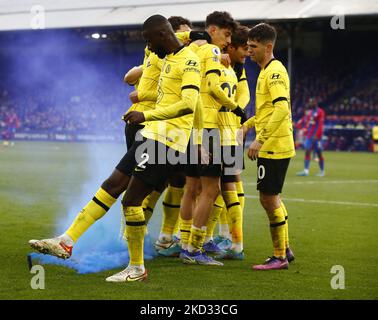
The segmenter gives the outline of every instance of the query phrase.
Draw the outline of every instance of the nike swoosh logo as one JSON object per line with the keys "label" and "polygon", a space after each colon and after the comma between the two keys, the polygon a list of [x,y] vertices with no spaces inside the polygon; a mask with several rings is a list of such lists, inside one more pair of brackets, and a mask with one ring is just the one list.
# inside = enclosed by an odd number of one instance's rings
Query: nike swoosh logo
{"label": "nike swoosh logo", "polygon": [[71,255],[72,253],[72,248],[73,248],[72,246],[68,246],[62,242],[59,243],[62,248],[68,253]]}
{"label": "nike swoosh logo", "polygon": [[145,275],[145,272],[143,275],[135,277],[127,276],[126,280],[129,281],[136,281],[140,279],[143,279]]}

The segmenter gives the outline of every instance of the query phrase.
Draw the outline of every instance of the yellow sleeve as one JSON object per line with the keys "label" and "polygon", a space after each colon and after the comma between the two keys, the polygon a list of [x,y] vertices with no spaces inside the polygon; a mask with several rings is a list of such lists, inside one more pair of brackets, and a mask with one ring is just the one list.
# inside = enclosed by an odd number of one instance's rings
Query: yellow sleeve
{"label": "yellow sleeve", "polygon": [[208,45],[208,47],[204,50],[206,50],[204,60],[205,58],[205,64],[204,66],[205,70],[201,70],[205,73],[206,77],[208,73],[216,72],[220,74],[222,67],[223,69],[221,62],[221,52],[219,48],[217,46],[213,45]]}
{"label": "yellow sleeve", "polygon": [[250,129],[255,126],[255,116],[254,116],[250,118],[244,123],[243,122],[243,126],[248,127],[246,128]]}
{"label": "yellow sleeve", "polygon": [[272,101],[273,105],[275,105],[275,102],[279,100],[284,100],[289,101],[288,90],[289,85],[286,81],[286,75],[282,72],[273,71],[268,74],[267,75],[267,82],[268,88]]}
{"label": "yellow sleeve", "polygon": [[138,93],[138,99],[140,102],[145,101],[156,101],[158,95],[157,90],[155,91],[148,90],[144,90],[143,86],[139,86],[137,91]]}
{"label": "yellow sleeve", "polygon": [[203,118],[203,107],[201,97],[199,96],[195,111],[194,110],[193,124],[192,135],[194,144],[197,144],[201,145],[202,143],[202,138],[204,125]]}
{"label": "yellow sleeve", "polygon": [[256,137],[256,140],[262,143],[269,139],[272,134],[278,129],[281,124],[289,114],[289,105],[287,100],[280,100],[274,103],[274,110],[268,122],[265,126],[259,133]]}
{"label": "yellow sleeve", "polygon": [[238,106],[236,102],[229,98],[225,91],[223,90],[222,90],[219,79],[220,77],[220,73],[213,72],[209,73],[208,73],[206,77],[206,81],[208,86],[209,92],[221,105],[231,110],[235,110]]}
{"label": "yellow sleeve", "polygon": [[289,85],[286,81],[286,75],[282,72],[277,71],[273,71],[267,74],[267,82],[268,88],[272,101],[274,108],[274,110],[268,122],[265,126],[259,133],[255,139],[263,143],[278,129],[281,124],[290,113],[288,90]]}
{"label": "yellow sleeve", "polygon": [[[193,57],[189,57],[182,65],[182,72],[181,95],[181,100],[168,107],[145,111],[144,114],[146,121],[161,120],[170,119],[182,116],[186,114],[193,113],[196,107],[198,100],[201,81],[200,71],[199,66],[199,62],[198,58],[195,65],[193,65]],[[190,67],[186,63],[190,61],[191,63]]]}
{"label": "yellow sleeve", "polygon": [[215,46],[210,46],[206,54],[205,59],[206,59],[205,68],[206,81],[208,88],[209,93],[223,106],[231,110],[237,109],[237,103],[228,97],[224,90],[221,88],[219,79],[221,74],[222,65],[220,61],[221,61],[221,52],[219,48]]}
{"label": "yellow sleeve", "polygon": [[199,92],[198,90],[185,88],[181,94],[181,100],[168,107],[151,110],[143,112],[145,117],[145,120],[148,121],[165,120],[183,116],[184,115],[189,114],[194,112],[197,103]]}
{"label": "yellow sleeve", "polygon": [[243,69],[243,72],[241,78],[239,79],[235,99],[237,104],[243,109],[245,109],[248,104],[250,100],[250,94],[248,82],[246,76],[245,69]]}
{"label": "yellow sleeve", "polygon": [[145,66],[148,58],[151,53],[151,51],[149,50],[147,46],[146,46],[144,50],[144,55],[143,66]]}
{"label": "yellow sleeve", "polygon": [[194,112],[193,127],[194,128],[199,130],[203,129],[203,108],[201,99],[199,98]]}
{"label": "yellow sleeve", "polygon": [[181,41],[184,43],[188,43],[190,40],[190,31],[185,31],[187,32],[181,32],[175,33],[176,37]]}
{"label": "yellow sleeve", "polygon": [[[149,86],[144,86],[143,84],[138,86],[138,100],[141,101],[156,101],[157,99],[157,90],[151,91]],[[150,54],[149,57],[149,63],[152,65],[156,65],[157,69],[161,69],[162,62],[162,58],[160,60],[156,54]],[[148,70],[147,69],[145,75],[146,76],[148,72]],[[142,76],[141,80],[143,81],[143,73]]]}

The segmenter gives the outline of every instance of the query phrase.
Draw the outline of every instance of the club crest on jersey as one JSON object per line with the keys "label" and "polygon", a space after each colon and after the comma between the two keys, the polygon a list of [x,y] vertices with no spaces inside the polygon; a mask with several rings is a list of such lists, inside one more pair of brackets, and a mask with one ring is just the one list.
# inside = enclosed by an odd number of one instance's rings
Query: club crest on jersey
{"label": "club crest on jersey", "polygon": [[279,79],[280,77],[281,76],[277,73],[273,73],[271,77],[271,79]]}
{"label": "club crest on jersey", "polygon": [[165,73],[169,74],[168,73],[170,72],[171,68],[170,64],[168,64],[165,69]]}

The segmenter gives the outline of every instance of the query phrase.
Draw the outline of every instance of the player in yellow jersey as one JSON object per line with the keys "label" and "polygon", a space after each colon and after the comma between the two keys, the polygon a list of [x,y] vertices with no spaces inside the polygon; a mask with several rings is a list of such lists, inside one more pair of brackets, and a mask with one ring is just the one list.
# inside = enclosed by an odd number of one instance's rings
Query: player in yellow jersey
{"label": "player in yellow jersey", "polygon": [[279,195],[282,191],[285,177],[290,160],[295,154],[290,99],[290,81],[286,69],[281,62],[274,58],[273,51],[276,39],[276,30],[271,26],[265,23],[260,23],[251,29],[248,35],[248,43],[250,56],[261,68],[256,87],[256,96],[255,115],[244,124],[247,128],[254,126],[256,131],[256,138],[248,148],[248,156],[252,161],[257,160],[257,188],[260,194],[260,202],[267,214],[270,224],[270,229],[274,250],[273,256],[260,265],[253,266],[254,270],[288,269],[288,260],[293,260],[294,256],[288,246],[288,230],[286,209]]}
{"label": "player in yellow jersey", "polygon": [[[164,252],[176,244],[174,236],[174,232],[177,232],[181,199],[183,194],[183,188],[185,184],[185,176],[183,172],[176,171],[174,174],[169,177],[168,181],[169,183],[165,191],[164,198],[162,202],[163,207],[162,224],[158,238],[155,243],[155,247],[158,251],[158,253]],[[191,22],[187,19],[180,16],[170,16],[168,20],[179,39],[185,44],[189,44],[192,26]]]}
{"label": "player in yellow jersey", "polygon": [[[130,84],[135,85],[135,90],[129,94],[130,98],[133,104],[128,111],[136,110],[141,112],[154,109],[157,97],[157,82],[160,74],[162,63],[161,59],[159,59],[155,53],[148,53],[145,58],[143,65],[132,69],[125,75],[125,79]],[[135,136],[139,130],[143,128],[145,124],[130,124],[126,123],[125,132],[127,148],[130,149],[135,140]]]}
{"label": "player in yellow jersey", "polygon": [[[54,238],[38,240],[30,240],[29,243],[32,248],[42,253],[53,255],[63,259],[71,258],[73,246],[92,224],[104,216],[117,199],[126,189],[128,185],[132,171],[136,164],[135,157],[128,152],[125,155],[112,173],[102,184],[94,196],[77,215],[69,228],[61,235]],[[157,91],[157,86],[158,78],[160,74],[161,64],[160,59],[154,54],[149,54],[145,62],[145,69],[142,76],[139,81],[139,87],[142,94],[141,101],[133,105],[130,109],[139,110],[153,110],[156,98],[150,95]],[[134,126],[127,126],[125,130],[128,151],[135,139],[136,132],[143,126]]]}
{"label": "player in yellow jersey", "polygon": [[[137,163],[131,147],[136,138],[137,129],[144,126],[137,126],[133,124],[128,126],[126,130],[126,138],[128,146],[127,152],[111,174],[102,184],[94,196],[77,215],[69,228],[60,236],[48,239],[36,240],[30,240],[29,243],[32,248],[42,253],[53,255],[65,259],[69,258],[72,254],[73,246],[92,224],[103,217],[121,194],[125,191],[129,183],[132,172]],[[131,108],[133,110],[146,111],[154,109],[155,103],[157,96],[157,85],[161,69],[162,62],[155,53],[149,53],[145,60],[143,74],[139,80],[138,88],[139,88],[138,94],[139,98],[138,102],[133,104]]]}
{"label": "player in yellow jersey", "polygon": [[[206,17],[206,32],[210,35],[211,43],[200,46],[196,52],[201,62],[201,98],[203,106],[203,129],[201,153],[201,164],[197,167],[198,171],[194,173],[187,172],[187,181],[182,203],[180,232],[183,251],[181,255],[184,263],[212,265],[221,265],[223,264],[207,256],[201,251],[206,235],[206,225],[215,200],[220,192],[219,186],[221,173],[220,140],[218,125],[218,111],[222,105],[240,115],[244,115],[242,109],[225,93],[221,87],[219,79],[221,75],[221,51],[231,42],[231,35],[237,24],[229,13],[215,11]],[[194,201],[197,197],[197,189],[200,181],[201,191],[194,206]]]}
{"label": "player in yellow jersey", "polygon": [[[42,253],[53,255],[63,259],[69,258],[72,254],[73,246],[92,224],[103,217],[117,199],[126,189],[129,183],[131,175],[136,164],[134,149],[130,148],[129,149],[110,176],[104,181],[99,189],[94,196],[78,214],[68,229],[61,235],[54,238],[39,240],[30,240],[29,243],[34,249]],[[137,93],[138,101],[132,106],[131,110],[149,111],[153,110],[157,96],[157,85],[161,69],[162,61],[155,53],[151,53],[147,48],[143,74],[140,79]],[[135,140],[135,129],[130,136],[130,140]]]}
{"label": "player in yellow jersey", "polygon": [[129,265],[126,269],[106,279],[112,282],[137,281],[143,280],[148,276],[144,266],[143,247],[145,228],[145,219],[142,206],[142,200],[154,189],[158,189],[165,184],[168,177],[176,168],[180,168],[180,162],[186,157],[186,153],[194,118],[194,113],[198,105],[200,85],[200,65],[198,57],[187,47],[182,44],[176,37],[167,19],[160,15],[153,15],[143,23],[143,36],[146,40],[151,51],[156,53],[161,59],[165,57],[158,85],[158,98],[154,110],[142,112],[132,111],[125,116],[125,121],[132,123],[141,123],[147,120],[148,122],[141,132],[143,140],[133,144],[132,148],[138,164],[134,169],[128,188],[122,201],[125,209],[126,231],[130,258]]}
{"label": "player in yellow jersey", "polygon": [[[156,250],[161,250],[169,248],[175,244],[173,234],[177,226],[181,200],[183,192],[183,187],[185,183],[185,175],[181,172],[176,172],[169,179],[164,198],[162,202],[163,206],[163,219],[160,234],[155,244]],[[156,54],[150,53],[147,48],[143,68],[147,74],[141,79],[147,78],[150,81],[143,81],[138,85],[138,89],[130,94],[131,100],[135,103],[130,110],[143,111],[143,105],[151,101],[140,101],[141,99],[154,98],[155,101],[157,97],[157,82],[160,72],[162,60],[157,58]],[[168,19],[177,37],[184,43],[188,45],[191,40],[199,40],[207,37],[205,33],[196,31],[191,31],[192,26],[189,20],[179,16],[173,16]],[[163,190],[156,190],[148,196],[143,203],[143,207],[145,214],[146,222],[148,222],[153,213],[154,207]],[[135,131],[145,127],[138,124],[129,124],[126,125],[129,135],[127,140],[135,141]],[[135,67],[126,75],[132,84],[143,74],[139,67]],[[154,68],[155,63],[159,68]],[[151,95],[148,98],[147,94]]]}
{"label": "player in yellow jersey", "polygon": [[[238,83],[236,95],[236,102],[241,108],[245,109],[250,100],[250,93],[244,66],[245,58],[245,53],[248,47],[246,43],[248,30],[246,27],[241,26],[238,30],[232,37],[232,43],[227,48],[227,52],[231,58],[233,67],[238,78]],[[223,208],[219,221],[219,236],[214,238],[214,242],[222,249],[230,249],[231,245],[227,215],[227,209]],[[236,175],[236,187],[240,204],[243,212],[244,208],[244,189],[240,174]],[[240,123],[236,117],[236,124],[239,125]],[[244,157],[243,159],[243,169],[244,167]]]}
{"label": "player in yellow jersey", "polygon": [[[240,173],[243,167],[243,142],[238,140],[238,134],[241,138],[240,126],[240,119],[227,108],[222,106],[218,113],[218,124],[220,132],[222,149],[222,166],[221,187],[222,193],[218,197],[215,203],[207,225],[207,234],[203,248],[207,251],[214,252],[224,249],[221,253],[214,258],[222,259],[243,259],[244,255],[243,250],[243,242],[242,217],[244,198]],[[232,35],[231,40],[231,44],[227,47],[226,51],[229,55],[231,62],[231,66],[222,68],[222,73],[220,78],[221,86],[228,96],[235,101],[244,109],[249,101],[249,90],[244,68],[245,59],[248,55],[247,41],[249,28],[245,27],[239,25]],[[211,239],[216,222],[223,209],[224,206],[229,217],[232,239],[232,244],[228,245],[225,239],[219,248]],[[228,229],[227,217],[226,215],[225,222]],[[230,233],[227,229],[226,237]]]}

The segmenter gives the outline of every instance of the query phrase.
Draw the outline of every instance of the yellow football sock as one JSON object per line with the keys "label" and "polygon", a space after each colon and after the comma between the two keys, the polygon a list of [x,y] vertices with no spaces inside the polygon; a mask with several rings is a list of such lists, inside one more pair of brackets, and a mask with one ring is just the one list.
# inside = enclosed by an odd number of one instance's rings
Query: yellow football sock
{"label": "yellow football sock", "polygon": [[183,249],[187,249],[186,248],[189,242],[191,227],[193,221],[192,219],[188,220],[185,220],[181,218],[180,221],[180,234],[181,238],[180,239]]}
{"label": "yellow football sock", "polygon": [[285,222],[286,220],[285,227],[285,247],[288,248],[289,246],[289,233],[288,218],[288,214],[286,208],[284,204],[281,199],[281,207],[284,213],[285,217]]}
{"label": "yellow football sock", "polygon": [[69,228],[65,232],[72,240],[76,242],[85,231],[96,221],[104,216],[105,214],[116,201],[117,199],[114,198],[104,190],[105,189],[100,188],[95,195],[80,212],[75,219]]}
{"label": "yellow football sock", "polygon": [[179,228],[181,221],[180,223],[181,219],[181,218],[180,215],[176,221],[173,232],[174,236],[175,235],[179,233]]}
{"label": "yellow football sock", "polygon": [[270,223],[270,229],[274,250],[274,256],[281,258],[283,258],[286,256],[285,247],[285,214],[281,206],[270,213],[268,211],[268,215]]}
{"label": "yellow football sock", "polygon": [[206,241],[208,241],[212,238],[216,224],[222,211],[223,211],[223,207],[225,206],[224,201],[222,195],[218,195],[216,199],[209,217],[206,227]]}
{"label": "yellow football sock", "polygon": [[243,182],[241,181],[235,183],[236,186],[236,190],[238,194],[239,201],[241,206],[242,212],[244,211],[245,199],[243,184]]}
{"label": "yellow football sock", "polygon": [[172,235],[174,231],[175,226],[179,216],[181,199],[183,195],[183,188],[179,188],[171,186],[167,187],[165,195],[163,202],[163,218],[161,230],[160,232],[168,235]]}
{"label": "yellow football sock", "polygon": [[205,239],[206,233],[206,227],[200,228],[198,228],[192,225],[190,232],[189,245],[189,251],[196,251],[201,250]]}
{"label": "yellow football sock", "polygon": [[125,235],[128,243],[128,247],[130,259],[129,265],[144,265],[144,253],[143,251],[145,231],[146,227],[145,218],[142,206],[134,206],[136,207],[129,206],[131,207],[126,207],[124,212],[126,221]]}
{"label": "yellow football sock", "polygon": [[229,238],[230,236],[229,218],[227,208],[225,204],[220,215],[219,222],[219,235],[223,237]]}
{"label": "yellow football sock", "polygon": [[227,211],[227,209],[225,205],[224,204],[223,208],[222,212],[221,212],[219,220],[219,224],[223,224],[224,225],[228,224]]}
{"label": "yellow football sock", "polygon": [[232,240],[233,244],[237,244],[242,246],[243,240],[243,217],[241,207],[239,200],[237,190],[233,191],[224,191],[222,192],[224,200],[226,204],[231,223],[231,227],[230,228],[232,236]]}
{"label": "yellow football sock", "polygon": [[153,213],[153,211],[159,198],[161,194],[162,193],[155,191],[153,191],[143,200],[142,205],[143,210],[145,217],[146,225],[147,225]]}

